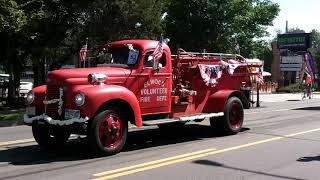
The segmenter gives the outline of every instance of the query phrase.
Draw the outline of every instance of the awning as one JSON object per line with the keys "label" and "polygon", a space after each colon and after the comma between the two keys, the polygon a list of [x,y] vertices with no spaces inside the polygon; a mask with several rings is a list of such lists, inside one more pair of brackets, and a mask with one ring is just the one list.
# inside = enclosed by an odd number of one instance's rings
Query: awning
{"label": "awning", "polygon": [[263,76],[271,76],[271,73],[264,71],[262,73]]}

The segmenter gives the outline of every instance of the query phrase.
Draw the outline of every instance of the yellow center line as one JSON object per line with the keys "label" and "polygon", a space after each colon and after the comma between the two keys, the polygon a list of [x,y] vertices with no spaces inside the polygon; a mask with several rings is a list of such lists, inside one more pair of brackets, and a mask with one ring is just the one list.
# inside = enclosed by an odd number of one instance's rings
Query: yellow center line
{"label": "yellow center line", "polygon": [[149,170],[169,165],[187,161],[204,157],[221,153],[232,151],[249,147],[274,141],[280,140],[283,139],[290,137],[301,135],[314,132],[320,131],[320,128],[316,128],[318,129],[314,129],[306,131],[290,134],[279,137],[268,138],[268,139],[263,140],[245,144],[227,148],[219,150],[213,150],[213,151],[209,149],[205,150],[201,153],[201,151],[198,151],[197,154],[193,155],[190,153],[172,157],[149,162],[132,166],[122,168],[109,171],[107,171],[95,174],[92,176],[100,177],[93,180],[105,180],[119,177],[132,174]]}
{"label": "yellow center line", "polygon": [[14,140],[15,141],[0,142],[0,147],[4,146],[13,145],[27,143],[35,142],[34,138],[30,138],[30,139]]}
{"label": "yellow center line", "polygon": [[[4,142],[0,142],[0,147],[12,145],[23,144],[27,143],[31,143],[35,142],[35,139],[34,138],[30,138],[28,139],[24,139],[9,141]],[[77,137],[76,135],[72,135],[71,134],[70,139],[73,139]]]}
{"label": "yellow center line", "polygon": [[197,154],[205,153],[207,152],[217,150],[213,148],[212,149],[208,149],[195,152],[191,153],[184,154],[167,158],[162,159],[149,162],[136,165],[131,166],[118,169],[113,170],[100,173],[94,174],[94,176],[102,176],[118,172],[132,169],[141,167],[155,164],[159,163],[176,159],[183,158],[189,156],[191,156]]}
{"label": "yellow center line", "polygon": [[291,134],[287,135],[284,136],[286,137],[291,137],[300,135],[314,132],[320,131],[320,128],[316,128],[316,129],[309,130],[301,132]]}

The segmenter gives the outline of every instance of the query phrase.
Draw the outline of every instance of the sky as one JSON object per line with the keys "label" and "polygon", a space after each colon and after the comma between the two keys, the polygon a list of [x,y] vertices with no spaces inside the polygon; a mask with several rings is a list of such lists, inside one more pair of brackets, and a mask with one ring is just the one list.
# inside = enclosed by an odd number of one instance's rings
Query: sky
{"label": "sky", "polygon": [[271,37],[276,35],[276,30],[281,30],[281,32],[285,32],[286,22],[287,20],[288,22],[289,29],[292,28],[297,28],[305,30],[306,32],[310,32],[312,29],[316,29],[320,31],[320,0],[270,0],[280,5],[281,10],[278,17],[273,21],[274,26],[268,28],[268,31],[271,35],[270,39]]}

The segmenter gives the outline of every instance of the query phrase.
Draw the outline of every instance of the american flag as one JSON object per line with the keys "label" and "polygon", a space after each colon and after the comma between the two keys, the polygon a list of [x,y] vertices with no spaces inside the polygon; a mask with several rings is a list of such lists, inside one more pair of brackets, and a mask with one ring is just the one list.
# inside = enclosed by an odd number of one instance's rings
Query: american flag
{"label": "american flag", "polygon": [[79,56],[80,60],[83,61],[85,60],[87,51],[87,45],[85,45],[80,49]]}
{"label": "american flag", "polygon": [[154,61],[155,61],[159,60],[162,56],[163,52],[163,42],[164,44],[163,39],[163,37],[161,36],[160,40],[154,51],[152,55]]}
{"label": "american flag", "polygon": [[262,72],[260,67],[259,69],[259,72],[257,76],[257,82],[260,84],[264,84],[264,80]]}
{"label": "american flag", "polygon": [[228,65],[228,71],[230,75],[233,75],[234,72],[236,68],[237,68],[242,65],[241,63],[235,60],[231,60],[233,59],[229,60],[228,59],[228,63],[229,67]]}

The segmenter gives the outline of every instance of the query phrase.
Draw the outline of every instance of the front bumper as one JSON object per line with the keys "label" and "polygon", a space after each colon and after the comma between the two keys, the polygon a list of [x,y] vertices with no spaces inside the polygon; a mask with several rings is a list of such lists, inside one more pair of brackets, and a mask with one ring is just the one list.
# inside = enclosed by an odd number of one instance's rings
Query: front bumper
{"label": "front bumper", "polygon": [[24,123],[27,124],[31,124],[37,121],[44,121],[49,124],[52,125],[66,126],[71,125],[75,123],[84,123],[89,120],[89,117],[81,118],[74,118],[66,120],[55,120],[45,114],[40,115],[36,116],[30,117],[26,114],[24,114]]}

